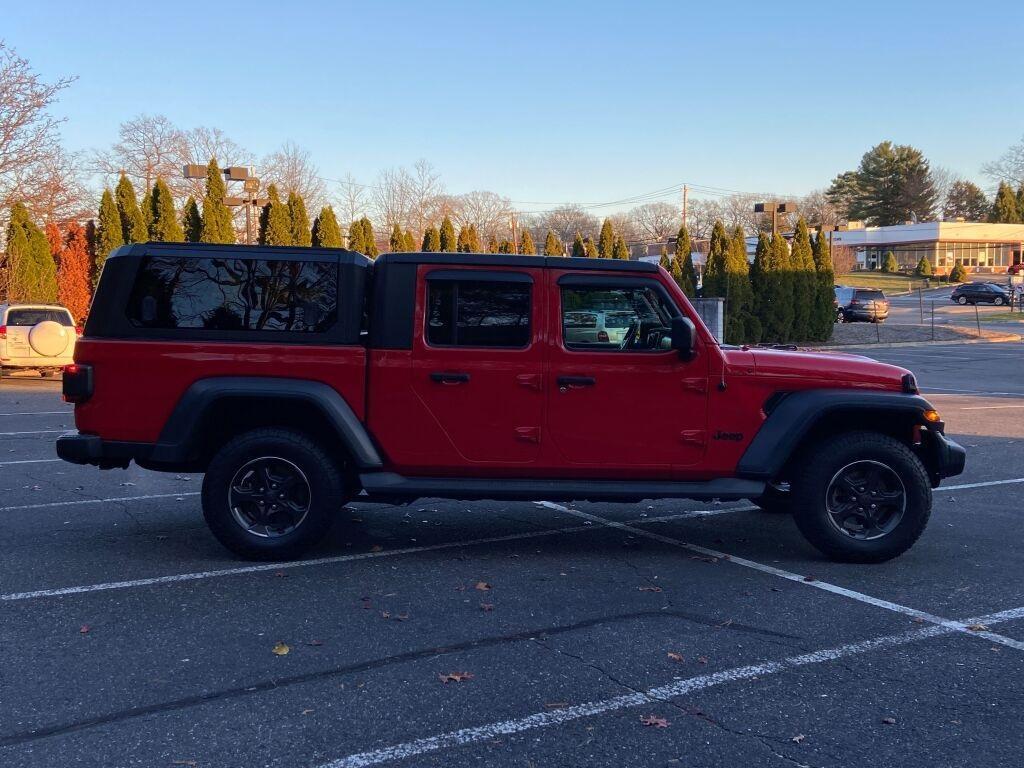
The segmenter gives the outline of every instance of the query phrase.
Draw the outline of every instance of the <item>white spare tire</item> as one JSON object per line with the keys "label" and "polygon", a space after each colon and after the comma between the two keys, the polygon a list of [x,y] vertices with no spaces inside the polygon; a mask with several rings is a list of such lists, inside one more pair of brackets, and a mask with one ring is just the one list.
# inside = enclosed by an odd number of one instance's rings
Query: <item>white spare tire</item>
{"label": "white spare tire", "polygon": [[71,340],[71,334],[68,328],[56,322],[48,320],[34,325],[28,335],[30,347],[38,354],[45,357],[56,357],[62,355],[67,350]]}

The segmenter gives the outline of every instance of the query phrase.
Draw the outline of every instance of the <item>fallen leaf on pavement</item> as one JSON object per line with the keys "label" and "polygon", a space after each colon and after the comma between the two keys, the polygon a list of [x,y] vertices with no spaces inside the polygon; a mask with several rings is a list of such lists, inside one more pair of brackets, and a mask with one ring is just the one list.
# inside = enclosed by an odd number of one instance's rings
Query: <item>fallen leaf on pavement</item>
{"label": "fallen leaf on pavement", "polygon": [[703,562],[712,563],[718,563],[718,558],[710,556],[698,555],[691,555],[690,559],[698,560]]}
{"label": "fallen leaf on pavement", "polygon": [[881,722],[885,724],[894,724],[898,721],[893,717],[885,717],[883,718],[882,718]]}
{"label": "fallen leaf on pavement", "polygon": [[801,743],[805,740],[806,736],[802,734],[799,734],[791,737],[790,741],[797,744]]}
{"label": "fallen leaf on pavement", "polygon": [[316,639],[307,642],[307,645],[312,646],[321,646],[324,644],[322,640]]}
{"label": "fallen leaf on pavement", "polygon": [[88,624],[85,624],[81,626],[80,631],[79,629],[80,634],[87,634],[90,632],[91,628]]}
{"label": "fallen leaf on pavement", "polygon": [[968,626],[967,628],[972,631],[980,632],[981,631],[988,631],[989,627],[985,625],[980,623],[976,623]]}
{"label": "fallen leaf on pavement", "polygon": [[442,683],[446,684],[450,682],[462,682],[468,680],[473,679],[474,675],[468,672],[451,672],[446,674],[439,674],[438,678]]}
{"label": "fallen leaf on pavement", "polygon": [[475,585],[475,589],[479,591],[488,591],[492,589],[491,585],[487,583],[482,581],[478,581]]}
{"label": "fallen leaf on pavement", "polygon": [[681,653],[673,652],[668,652],[667,654],[668,658],[674,661],[679,662],[683,662],[684,658]]}
{"label": "fallen leaf on pavement", "polygon": [[803,578],[804,583],[805,582],[814,582],[817,580],[816,577],[808,575]]}
{"label": "fallen leaf on pavement", "polygon": [[279,642],[272,648],[272,652],[276,655],[281,656],[287,655],[290,651],[290,647],[283,642]]}
{"label": "fallen leaf on pavement", "polygon": [[314,710],[312,709],[305,709],[300,713],[303,715],[307,715],[314,712]]}
{"label": "fallen leaf on pavement", "polygon": [[638,591],[645,592],[651,592],[658,593],[662,592],[662,588],[655,586],[642,586],[638,587]]}
{"label": "fallen leaf on pavement", "polygon": [[652,715],[648,715],[646,716],[641,716],[640,720],[643,725],[649,727],[665,728],[669,726],[669,720]]}

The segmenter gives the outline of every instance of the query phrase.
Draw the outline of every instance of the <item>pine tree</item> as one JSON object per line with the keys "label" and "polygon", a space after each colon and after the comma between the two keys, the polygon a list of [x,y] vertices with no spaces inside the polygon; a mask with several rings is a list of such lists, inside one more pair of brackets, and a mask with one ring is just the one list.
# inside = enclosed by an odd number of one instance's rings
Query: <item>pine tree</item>
{"label": "pine tree", "polygon": [[956,262],[950,273],[949,278],[950,282],[962,283],[965,282],[969,279],[968,274],[962,263]]}
{"label": "pine tree", "polygon": [[441,223],[439,231],[439,251],[452,253],[457,251],[457,240],[454,228],[449,217],[445,216]]}
{"label": "pine tree", "polygon": [[812,318],[814,305],[815,281],[815,268],[807,224],[802,215],[798,220],[792,243],[791,251],[794,317],[791,341],[806,341],[812,338]]}
{"label": "pine tree", "polygon": [[562,243],[554,232],[549,229],[546,236],[544,245],[543,254],[546,256],[564,256],[564,248]]}
{"label": "pine tree", "polygon": [[600,258],[614,258],[615,233],[610,219],[606,218],[602,224],[600,231],[597,247],[597,256]]}
{"label": "pine tree", "polygon": [[376,238],[371,221],[365,215],[359,220],[358,224],[361,231],[362,244],[363,248],[359,251],[371,259],[375,259],[379,254],[379,250],[376,243]]}
{"label": "pine tree", "polygon": [[403,252],[405,244],[404,235],[398,223],[394,223],[392,231],[389,240],[389,248],[390,252]]}
{"label": "pine tree", "polygon": [[630,260],[630,250],[622,236],[618,234],[615,239],[612,251],[612,257],[619,260]]}
{"label": "pine tree", "polygon": [[741,226],[737,226],[728,240],[724,259],[725,305],[725,341],[732,344],[753,343],[760,341],[762,333],[760,322],[753,312],[753,297],[749,273],[749,264],[746,254],[746,241],[745,234]]}
{"label": "pine tree", "polygon": [[200,242],[202,230],[202,218],[194,197],[190,196],[186,202],[183,210],[181,223],[184,237],[186,242]]}
{"label": "pine tree", "polygon": [[36,288],[31,300],[49,304],[56,302],[57,292],[57,264],[51,252],[49,243],[43,231],[32,222],[28,221],[27,230],[29,249],[33,263],[33,271],[37,278],[35,282]]}
{"label": "pine tree", "polygon": [[291,245],[306,247],[310,246],[312,242],[308,213],[303,199],[297,192],[291,191],[288,196],[287,204]]}
{"label": "pine tree", "polygon": [[64,248],[64,238],[56,222],[51,220],[47,222],[44,228],[44,233],[47,240],[51,257],[59,269]]}
{"label": "pine tree", "polygon": [[141,200],[139,205],[144,225],[148,236],[151,231],[152,223],[154,215],[153,202],[154,190],[147,189]]}
{"label": "pine tree", "polygon": [[814,243],[813,254],[816,275],[814,309],[812,324],[812,338],[818,341],[826,341],[832,336],[835,320],[835,311],[834,274],[829,242],[824,231],[819,231]]}
{"label": "pine tree", "polygon": [[667,271],[671,272],[674,259],[670,258],[666,245],[662,245],[660,249],[659,258],[659,266]]}
{"label": "pine tree", "polygon": [[[676,242],[675,257],[677,260],[684,261],[686,257],[690,257],[692,249],[690,237],[687,227],[682,225],[677,234]],[[691,267],[692,265],[692,256],[691,258]]]}
{"label": "pine tree", "polygon": [[343,247],[342,233],[333,209],[329,204],[322,208],[313,225],[311,235],[311,245],[320,248],[339,248]]}
{"label": "pine tree", "polygon": [[150,210],[149,239],[158,242],[183,242],[185,238],[184,232],[177,219],[173,201],[170,190],[163,178],[158,178],[154,186],[150,201]]}
{"label": "pine tree", "polygon": [[793,341],[793,329],[795,313],[794,302],[794,268],[788,243],[781,233],[777,233],[771,238],[773,275],[772,284],[772,299],[774,303],[772,314],[773,323],[771,327],[772,335],[765,338],[768,341],[784,343]]}
{"label": "pine tree", "polygon": [[519,254],[530,255],[536,255],[536,248],[529,230],[524,229],[520,240],[519,249]]}
{"label": "pine tree", "polygon": [[773,273],[771,241],[765,232],[760,232],[755,252],[755,257],[749,271],[754,303],[754,311],[757,316],[762,327],[762,338],[766,341],[771,341],[772,322],[771,318],[772,306],[772,287],[770,283]]}
{"label": "pine tree", "polygon": [[[206,243],[223,243],[230,244],[236,242],[231,213],[225,203],[226,189],[223,175],[214,157],[208,163],[205,194],[202,203],[202,229],[199,241]],[[260,244],[279,245],[287,245],[290,238],[286,233],[284,242],[269,242]]]}
{"label": "pine tree", "polygon": [[578,258],[587,256],[584,240],[581,233],[577,231],[575,235],[572,247],[571,256]]}
{"label": "pine tree", "polygon": [[926,256],[922,256],[915,269],[915,274],[919,277],[932,277],[933,271],[931,263]]}
{"label": "pine tree", "polygon": [[487,253],[498,254],[499,244],[496,237],[493,233],[488,236]]}
{"label": "pine tree", "polygon": [[482,252],[483,248],[478,231],[474,223],[469,226],[469,247],[472,248],[470,252],[477,253]]}
{"label": "pine tree", "polygon": [[997,223],[1018,224],[1024,222],[1024,214],[1018,206],[1018,200],[1009,184],[1005,182],[1000,182],[990,217],[990,222]]}
{"label": "pine tree", "polygon": [[1019,186],[1016,195],[1018,215],[1022,223],[1024,223],[1024,181]]}
{"label": "pine tree", "polygon": [[[282,201],[275,185],[271,184],[267,189],[268,201],[262,209],[259,222],[258,244],[266,246],[285,246],[291,244],[291,223],[287,205]],[[204,197],[203,210],[203,218],[204,224],[202,242],[218,242],[206,239],[207,225],[207,203]]]}
{"label": "pine tree", "polygon": [[498,254],[514,254],[514,245],[512,241],[506,238],[500,241],[498,247]]}
{"label": "pine tree", "polygon": [[470,225],[463,225],[459,230],[456,244],[457,252],[464,253],[469,253],[473,252],[470,243]]}
{"label": "pine tree", "polygon": [[103,265],[112,251],[124,244],[121,220],[113,195],[109,189],[105,189],[99,206],[93,269],[92,273],[94,287],[98,280]]}
{"label": "pine tree", "polygon": [[897,259],[892,251],[887,251],[885,255],[880,269],[884,273],[895,273],[899,271]]}
{"label": "pine tree", "polygon": [[122,243],[144,242],[148,235],[144,219],[138,204],[134,188],[127,176],[122,174],[115,189],[115,199],[122,230]]}
{"label": "pine tree", "polygon": [[[12,301],[24,301],[44,303],[56,302],[57,289],[56,276],[56,263],[48,236],[30,218],[26,208],[21,202],[12,205],[6,241],[7,279],[7,300]],[[58,253],[63,249],[58,237],[54,247]]]}
{"label": "pine tree", "polygon": [[430,227],[425,231],[421,249],[424,252],[440,252],[440,233],[436,227]]}
{"label": "pine tree", "polygon": [[672,277],[676,284],[683,288],[685,278],[682,269],[681,265],[677,259],[671,259],[669,263],[669,270]]}
{"label": "pine tree", "polygon": [[728,237],[723,223],[719,220],[713,225],[705,267],[703,284],[704,296],[711,297],[724,297],[726,289],[726,256],[728,248]]}
{"label": "pine tree", "polygon": [[417,241],[410,230],[405,230],[403,237],[404,238],[403,251],[408,252],[417,252]]}
{"label": "pine tree", "polygon": [[57,297],[58,303],[67,308],[75,320],[81,324],[88,312],[91,299],[92,287],[90,276],[91,267],[86,232],[76,221],[69,224],[58,272],[58,288]]}
{"label": "pine tree", "polygon": [[588,237],[584,239],[584,245],[585,253],[588,258],[599,258],[599,253],[594,241]]}

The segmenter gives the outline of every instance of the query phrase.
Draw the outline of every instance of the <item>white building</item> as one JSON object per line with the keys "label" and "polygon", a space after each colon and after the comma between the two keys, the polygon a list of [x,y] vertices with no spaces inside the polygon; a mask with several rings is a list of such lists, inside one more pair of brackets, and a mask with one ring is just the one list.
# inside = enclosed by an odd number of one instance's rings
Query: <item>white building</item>
{"label": "white building", "polygon": [[929,259],[936,274],[948,274],[956,263],[962,264],[969,272],[1004,273],[1010,265],[1021,263],[1024,250],[1024,224],[999,224],[964,222],[929,222],[913,224],[840,230],[832,234],[832,246],[848,246],[856,251],[859,266],[864,269],[878,269],[883,262],[886,253],[890,251],[894,254],[901,269],[914,269],[923,256]]}

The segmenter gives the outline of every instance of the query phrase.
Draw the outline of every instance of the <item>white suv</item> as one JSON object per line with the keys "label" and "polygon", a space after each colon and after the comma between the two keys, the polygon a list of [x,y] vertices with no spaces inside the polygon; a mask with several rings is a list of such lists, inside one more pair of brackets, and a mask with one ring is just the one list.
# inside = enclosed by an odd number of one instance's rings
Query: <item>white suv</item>
{"label": "white suv", "polygon": [[45,378],[55,374],[64,366],[72,363],[76,339],[80,333],[69,310],[61,306],[51,305],[17,304],[13,305],[0,304],[0,371],[10,368],[37,369]]}

